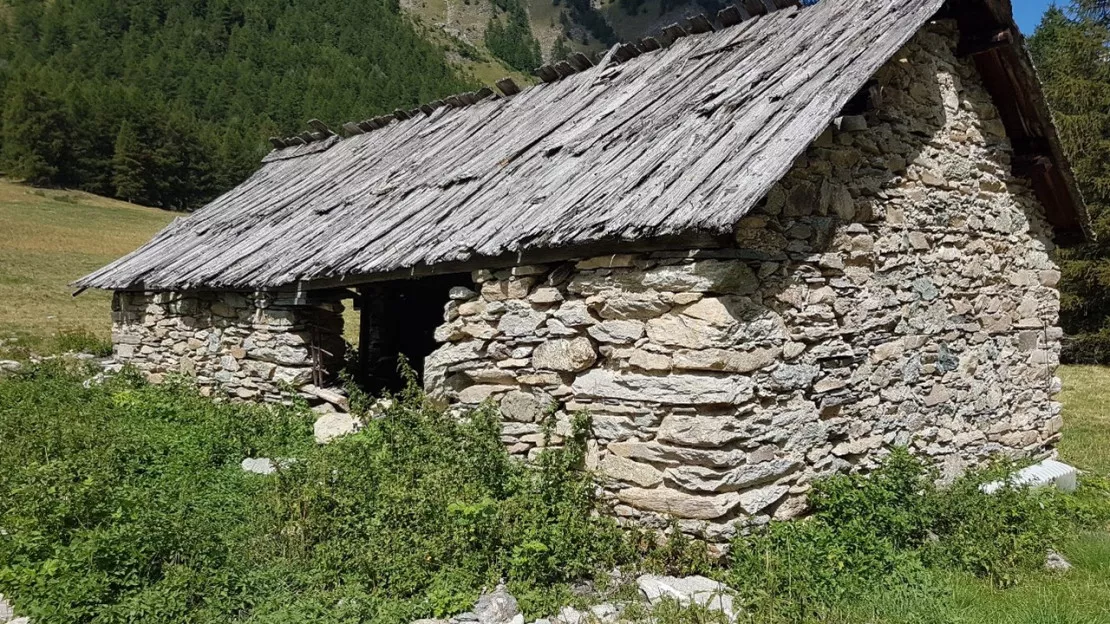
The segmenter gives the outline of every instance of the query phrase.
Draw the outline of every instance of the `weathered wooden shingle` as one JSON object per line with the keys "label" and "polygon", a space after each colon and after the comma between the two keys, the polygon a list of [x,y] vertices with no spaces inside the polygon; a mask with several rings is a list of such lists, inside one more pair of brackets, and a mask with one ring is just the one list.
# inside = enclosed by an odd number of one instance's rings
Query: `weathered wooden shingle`
{"label": "weathered wooden shingle", "polygon": [[621,64],[601,64],[505,98],[489,98],[461,108],[443,107],[341,140],[337,137],[273,151],[257,174],[189,217],[175,222],[140,249],[77,282],[75,286],[120,289],[268,288],[387,273],[541,249],[561,249],[605,241],[633,241],[680,235],[729,233],[883,63],[941,8],[944,0],[836,0],[801,9],[792,6],[713,32],[679,38],[667,48],[641,54]]}

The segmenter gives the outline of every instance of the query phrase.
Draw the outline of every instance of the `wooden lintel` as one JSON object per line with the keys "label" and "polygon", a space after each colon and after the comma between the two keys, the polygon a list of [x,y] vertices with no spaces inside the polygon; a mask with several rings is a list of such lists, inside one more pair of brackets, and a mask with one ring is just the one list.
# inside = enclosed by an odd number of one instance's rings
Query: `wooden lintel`
{"label": "wooden lintel", "polygon": [[630,241],[606,241],[557,249],[528,251],[506,254],[491,258],[475,258],[470,260],[444,263],[431,266],[426,265],[371,275],[363,275],[300,281],[295,287],[301,291],[331,290],[388,281],[419,278],[436,275],[467,273],[479,269],[495,270],[528,264],[544,264],[569,261],[617,253],[644,253],[685,249],[719,249],[728,247],[734,243],[732,237],[727,235],[716,236],[704,234],[693,234],[652,240]]}

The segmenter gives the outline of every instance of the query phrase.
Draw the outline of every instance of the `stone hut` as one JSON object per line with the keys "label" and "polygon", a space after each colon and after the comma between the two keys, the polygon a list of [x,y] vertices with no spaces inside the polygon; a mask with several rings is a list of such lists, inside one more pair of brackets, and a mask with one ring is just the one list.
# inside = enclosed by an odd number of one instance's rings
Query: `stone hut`
{"label": "stone hut", "polygon": [[278,139],[257,174],[197,212],[175,222],[140,249],[75,283],[78,288],[114,289],[114,355],[158,379],[168,374],[192,375],[205,391],[264,401],[328,386],[344,358],[344,307],[357,308],[359,379],[370,390],[395,387],[397,354],[408,357],[432,395],[455,405],[500,404],[505,444],[524,458],[543,445],[545,418],[564,436],[572,414],[586,410],[594,423],[590,459],[619,517],[651,524],[674,515],[688,532],[725,539],[737,521],[756,523],[800,514],[813,478],[836,471],[867,470],[894,446],[906,446],[953,474],[996,455],[1045,456],[1058,440],[1059,272],[1050,258],[1054,245],[1083,238],[1088,221],[1007,0],[831,0],[806,8],[764,0],[739,4],[614,49],[595,63],[581,54],[537,71],[542,83],[522,89],[511,82],[343,127],[343,139],[318,121],[303,135]]}

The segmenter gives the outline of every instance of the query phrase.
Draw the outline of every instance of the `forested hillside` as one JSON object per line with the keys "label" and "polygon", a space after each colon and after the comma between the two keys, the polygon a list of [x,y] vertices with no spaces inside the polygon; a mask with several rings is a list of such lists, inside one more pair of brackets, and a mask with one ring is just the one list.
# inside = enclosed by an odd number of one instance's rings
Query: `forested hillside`
{"label": "forested hillside", "polygon": [[301,131],[307,118],[316,117],[335,124],[417,104],[474,87],[474,82],[448,63],[443,50],[421,36],[393,0],[20,0],[0,0],[0,88],[2,112],[0,171],[39,184],[68,186],[147,204],[178,209],[193,207],[244,178],[256,167],[268,135]]}
{"label": "forested hillside", "polygon": [[1110,363],[1110,213],[1107,209],[1110,204],[1110,58],[1106,55],[1110,41],[1110,11],[1105,0],[1076,0],[1065,7],[1053,7],[1048,10],[1029,43],[1063,143],[1092,217],[1095,240],[1077,248],[1062,250],[1057,257],[1062,269],[1061,324],[1069,336],[1064,353],[1065,362]]}

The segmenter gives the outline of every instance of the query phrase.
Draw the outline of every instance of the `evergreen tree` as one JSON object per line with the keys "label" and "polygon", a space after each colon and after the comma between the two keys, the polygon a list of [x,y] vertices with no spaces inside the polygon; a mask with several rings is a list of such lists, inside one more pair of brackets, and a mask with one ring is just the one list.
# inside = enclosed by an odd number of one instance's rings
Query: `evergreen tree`
{"label": "evergreen tree", "polygon": [[[133,201],[174,208],[193,208],[248,176],[268,149],[266,137],[300,132],[308,118],[321,118],[333,126],[401,108],[405,109],[475,87],[447,63],[443,50],[420,37],[394,0],[94,0],[0,0],[0,164],[6,173],[40,184],[71,186],[103,194],[119,194]],[[518,19],[509,34],[519,63],[534,67],[529,58],[538,58],[538,46],[529,31],[521,33]]]}
{"label": "evergreen tree", "polygon": [[539,45],[532,32],[528,16],[520,0],[494,0],[494,5],[504,11],[504,15],[491,17],[485,36],[486,45],[492,53],[511,67],[523,72],[529,72],[543,63]]}
{"label": "evergreen tree", "polygon": [[129,122],[125,121],[121,125],[115,142],[112,162],[113,168],[113,183],[115,195],[128,201],[134,201],[144,196],[146,184],[144,180],[144,170],[142,148],[137,135]]}
{"label": "evergreen tree", "polygon": [[4,94],[5,98],[0,135],[3,144],[0,156],[7,174],[34,184],[58,184],[62,179],[68,163],[67,135],[71,124],[63,102],[43,89],[27,81],[20,80],[8,85]]}
{"label": "evergreen tree", "polygon": [[1110,363],[1110,209],[1110,118],[1110,29],[1104,4],[1098,0],[1076,0],[1067,12],[1056,7],[1050,8],[1029,42],[1065,149],[1091,214],[1097,240],[1079,247],[1060,251],[1057,258],[1062,270],[1061,323],[1070,337],[1064,355],[1066,361]]}
{"label": "evergreen tree", "polygon": [[555,62],[565,60],[572,52],[564,36],[560,36],[555,39],[550,55],[550,61]]}

